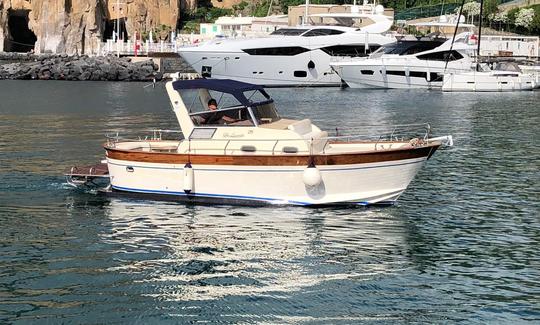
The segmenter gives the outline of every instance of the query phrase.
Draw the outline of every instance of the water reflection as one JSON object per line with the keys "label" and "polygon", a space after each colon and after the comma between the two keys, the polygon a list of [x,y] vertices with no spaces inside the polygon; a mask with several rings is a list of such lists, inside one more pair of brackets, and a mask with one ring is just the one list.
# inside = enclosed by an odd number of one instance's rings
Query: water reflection
{"label": "water reflection", "polygon": [[[405,248],[403,222],[393,217],[384,209],[362,209],[329,211],[324,209],[296,209],[292,214],[290,209],[281,207],[276,208],[190,207],[174,204],[123,199],[112,199],[106,209],[106,215],[109,222],[110,230],[100,235],[101,241],[122,247],[116,253],[125,255],[123,262],[109,271],[142,275],[139,281],[153,283],[159,288],[152,296],[160,299],[185,301],[215,299],[228,295],[285,295],[330,281],[350,279],[357,281],[367,280],[382,274],[390,274],[408,267],[408,260],[399,253]],[[132,259],[128,256],[145,252],[161,252],[159,258],[148,260]]]}

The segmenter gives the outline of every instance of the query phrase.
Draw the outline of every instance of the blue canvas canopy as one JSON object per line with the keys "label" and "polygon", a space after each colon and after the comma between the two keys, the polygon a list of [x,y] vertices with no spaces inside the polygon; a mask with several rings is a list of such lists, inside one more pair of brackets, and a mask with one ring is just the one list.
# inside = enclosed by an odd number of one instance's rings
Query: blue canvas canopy
{"label": "blue canvas canopy", "polygon": [[263,86],[227,79],[196,79],[192,80],[180,80],[173,82],[173,87],[175,90],[190,89],[205,89],[232,94],[243,106],[251,106],[256,103],[252,102],[243,94],[248,91],[259,91],[269,100],[265,102],[272,101],[269,96],[265,91]]}

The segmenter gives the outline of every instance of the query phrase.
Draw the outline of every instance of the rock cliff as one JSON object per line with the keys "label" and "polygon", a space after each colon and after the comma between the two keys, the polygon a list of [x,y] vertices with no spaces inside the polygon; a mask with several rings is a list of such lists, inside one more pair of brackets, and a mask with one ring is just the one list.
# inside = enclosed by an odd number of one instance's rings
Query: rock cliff
{"label": "rock cliff", "polygon": [[[109,1],[116,4],[116,0],[0,0],[0,51],[13,51],[14,46],[26,46],[30,50],[32,41],[35,41],[34,49],[36,53],[98,54],[108,21],[111,19]],[[123,13],[127,33],[131,38],[135,31],[145,33],[157,29],[163,25],[167,26],[169,30],[174,30],[177,24],[181,4],[192,8],[196,7],[196,1],[190,0],[120,0],[126,9]],[[23,36],[32,34],[36,37]],[[22,30],[26,28],[25,35]]]}

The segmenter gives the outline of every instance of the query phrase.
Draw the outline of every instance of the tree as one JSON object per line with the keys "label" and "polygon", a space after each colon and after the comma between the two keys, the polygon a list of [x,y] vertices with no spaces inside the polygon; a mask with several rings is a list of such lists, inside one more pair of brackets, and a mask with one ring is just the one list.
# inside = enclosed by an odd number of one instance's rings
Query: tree
{"label": "tree", "polygon": [[530,7],[530,8],[534,9],[535,13],[533,20],[531,24],[531,31],[533,35],[540,35],[540,5],[534,5]]}
{"label": "tree", "polygon": [[472,1],[473,2],[468,2],[463,5],[463,9],[462,10],[467,16],[471,18],[471,23],[474,23],[474,16],[476,16],[480,14],[480,3]]}
{"label": "tree", "polygon": [[492,14],[491,19],[494,22],[498,23],[499,27],[499,31],[501,29],[501,25],[508,22],[508,17],[507,12],[499,12]]}
{"label": "tree", "polygon": [[485,21],[487,20],[491,22],[494,20],[492,19],[497,12],[498,10],[498,0],[482,0],[484,1],[483,6],[483,11],[482,16],[481,18]]}
{"label": "tree", "polygon": [[517,14],[515,20],[515,24],[516,26],[520,26],[528,30],[530,30],[532,26],[531,25],[533,21],[535,14],[535,10],[532,8],[522,8]]}

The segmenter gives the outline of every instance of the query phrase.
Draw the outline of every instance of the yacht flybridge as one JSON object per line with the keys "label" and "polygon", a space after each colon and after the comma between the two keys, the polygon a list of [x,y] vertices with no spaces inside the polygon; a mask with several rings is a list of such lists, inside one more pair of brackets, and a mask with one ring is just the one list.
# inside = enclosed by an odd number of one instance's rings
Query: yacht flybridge
{"label": "yacht flybridge", "polygon": [[332,17],[339,21],[341,19],[364,19],[373,23],[362,28],[324,25],[318,26],[307,25],[276,30],[267,37],[247,39],[222,39],[206,42],[196,46],[182,48],[179,53],[198,73],[207,78],[225,78],[272,87],[289,86],[341,86],[341,79],[329,66],[331,56],[366,56],[384,44],[395,42],[395,38],[380,35],[391,27],[393,19],[383,14],[383,6],[373,6],[372,12],[362,12],[310,15],[321,18]]}
{"label": "yacht flybridge", "polygon": [[[281,117],[275,107],[274,102],[262,86],[230,80],[207,79],[167,82],[166,88],[183,134],[155,131],[150,137],[131,140],[116,136],[109,138],[105,145],[106,159],[101,165],[89,167],[86,173],[80,168],[74,168],[67,175],[69,183],[76,185],[87,184],[98,178],[109,177],[110,183],[106,190],[112,193],[126,193],[155,196],[190,202],[211,202],[241,204],[279,204],[308,205],[393,203],[405,190],[420,168],[442,144],[451,145],[451,136],[430,138],[429,125],[404,126],[396,127],[387,134],[371,140],[363,140],[355,134],[332,136],[311,123],[309,119],[298,120]],[[217,108],[194,110],[195,103],[203,107],[217,101]]]}

